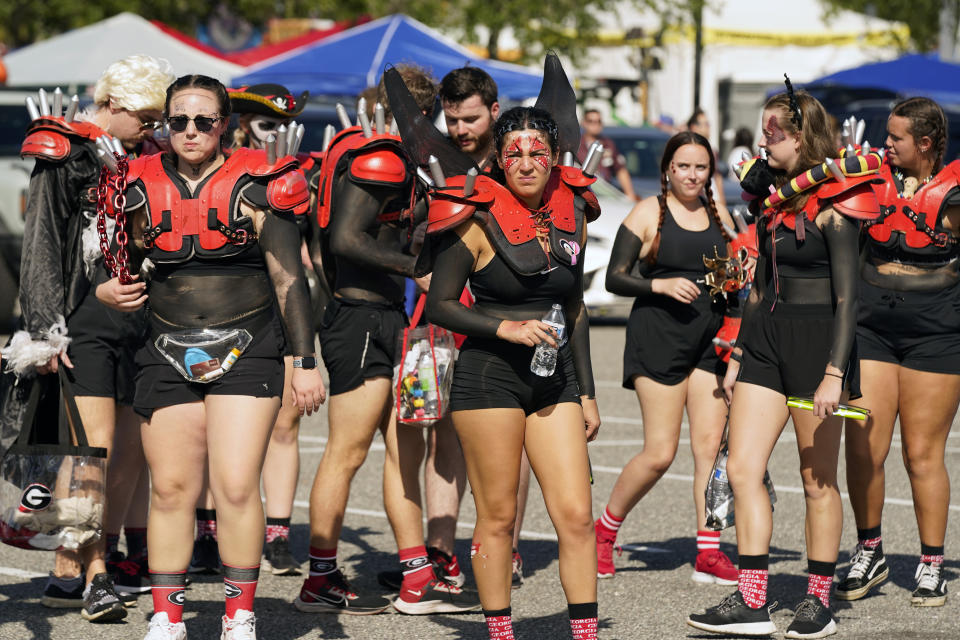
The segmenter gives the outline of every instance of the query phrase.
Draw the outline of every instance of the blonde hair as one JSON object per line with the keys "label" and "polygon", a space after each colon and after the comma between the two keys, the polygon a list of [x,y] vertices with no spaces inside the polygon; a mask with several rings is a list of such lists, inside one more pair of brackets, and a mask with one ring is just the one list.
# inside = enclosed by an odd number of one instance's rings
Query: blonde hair
{"label": "blonde hair", "polygon": [[112,101],[114,106],[131,111],[164,110],[167,88],[176,78],[168,61],[145,55],[133,55],[111,64],[103,73],[95,85],[94,94],[94,101],[97,106],[106,106]]}

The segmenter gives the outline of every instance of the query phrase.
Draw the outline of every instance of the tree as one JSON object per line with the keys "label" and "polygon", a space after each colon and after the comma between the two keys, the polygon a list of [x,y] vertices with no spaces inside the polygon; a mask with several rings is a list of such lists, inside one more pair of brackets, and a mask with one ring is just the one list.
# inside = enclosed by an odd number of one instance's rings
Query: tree
{"label": "tree", "polygon": [[948,26],[955,34],[958,26],[956,18],[960,15],[960,0],[823,0],[829,15],[843,9],[864,13],[883,19],[903,22],[909,27],[911,43],[919,51],[933,51],[937,49],[941,22],[941,9],[946,5],[953,8],[954,23]]}

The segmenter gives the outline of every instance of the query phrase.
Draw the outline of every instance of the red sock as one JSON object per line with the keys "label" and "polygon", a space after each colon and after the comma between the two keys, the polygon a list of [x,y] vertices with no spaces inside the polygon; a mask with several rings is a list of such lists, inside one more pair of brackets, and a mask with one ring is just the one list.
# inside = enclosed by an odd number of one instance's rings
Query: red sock
{"label": "red sock", "polygon": [[279,537],[283,537],[289,540],[290,534],[290,518],[275,518],[267,517],[266,522],[266,530],[265,539],[268,544]]}
{"label": "red sock", "polygon": [[227,618],[232,619],[238,610],[246,610],[252,612],[259,574],[259,565],[247,568],[235,567],[223,563],[223,568],[225,595],[225,613]]}
{"label": "red sock", "polygon": [[311,546],[309,549],[309,576],[306,582],[311,589],[317,589],[326,584],[328,575],[334,573],[337,569],[337,548],[327,549],[323,549]]}
{"label": "red sock", "polygon": [[750,608],[757,609],[761,607],[766,603],[768,576],[768,569],[748,569],[740,568],[739,573],[739,577],[738,588],[742,595],[745,602]]}
{"label": "red sock", "polygon": [[417,590],[431,581],[436,579],[432,565],[429,560],[425,545],[399,550],[399,556],[403,577],[401,590],[412,589]]}
{"label": "red sock", "polygon": [[185,599],[186,572],[158,572],[150,571],[152,597],[155,613],[166,613],[170,623],[177,623],[182,621],[182,615]]}
{"label": "red sock", "polygon": [[826,608],[830,608],[830,594],[833,580],[833,576],[820,576],[812,573],[808,575],[808,585],[807,594],[817,596]]}
{"label": "red sock", "polygon": [[568,611],[570,615],[570,621],[573,640],[597,640],[598,618],[598,609],[596,601],[591,603],[573,604],[568,604]]}
{"label": "red sock", "polygon": [[618,517],[612,514],[607,506],[596,522],[596,531],[603,537],[609,539],[615,539],[618,531],[624,521],[624,517]]}
{"label": "red sock", "polygon": [[719,550],[720,531],[698,530],[697,533],[697,549],[698,553],[711,550]]}
{"label": "red sock", "polygon": [[490,640],[514,640],[512,625],[511,609],[509,607],[505,609],[494,611],[483,611],[486,621]]}

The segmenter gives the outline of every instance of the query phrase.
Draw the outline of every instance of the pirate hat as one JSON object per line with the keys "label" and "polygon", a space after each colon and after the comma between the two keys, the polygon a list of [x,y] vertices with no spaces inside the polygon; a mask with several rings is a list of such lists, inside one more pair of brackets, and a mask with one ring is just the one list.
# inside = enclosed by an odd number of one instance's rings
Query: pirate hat
{"label": "pirate hat", "polygon": [[309,92],[305,91],[296,99],[290,93],[288,89],[282,85],[269,83],[246,86],[236,89],[228,89],[233,113],[241,114],[253,114],[284,118],[292,118],[300,114],[305,108]]}

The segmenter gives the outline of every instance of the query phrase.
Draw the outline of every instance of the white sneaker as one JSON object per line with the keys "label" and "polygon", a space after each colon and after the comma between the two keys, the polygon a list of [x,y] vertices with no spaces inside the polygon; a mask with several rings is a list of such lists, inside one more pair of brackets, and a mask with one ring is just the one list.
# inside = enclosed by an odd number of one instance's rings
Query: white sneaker
{"label": "white sneaker", "polygon": [[237,610],[232,620],[224,615],[222,619],[222,632],[219,640],[257,640],[255,625],[255,617],[252,611],[245,610]]}
{"label": "white sneaker", "polygon": [[143,640],[187,640],[187,635],[184,622],[171,623],[166,612],[157,612],[152,617],[149,623],[147,634]]}

